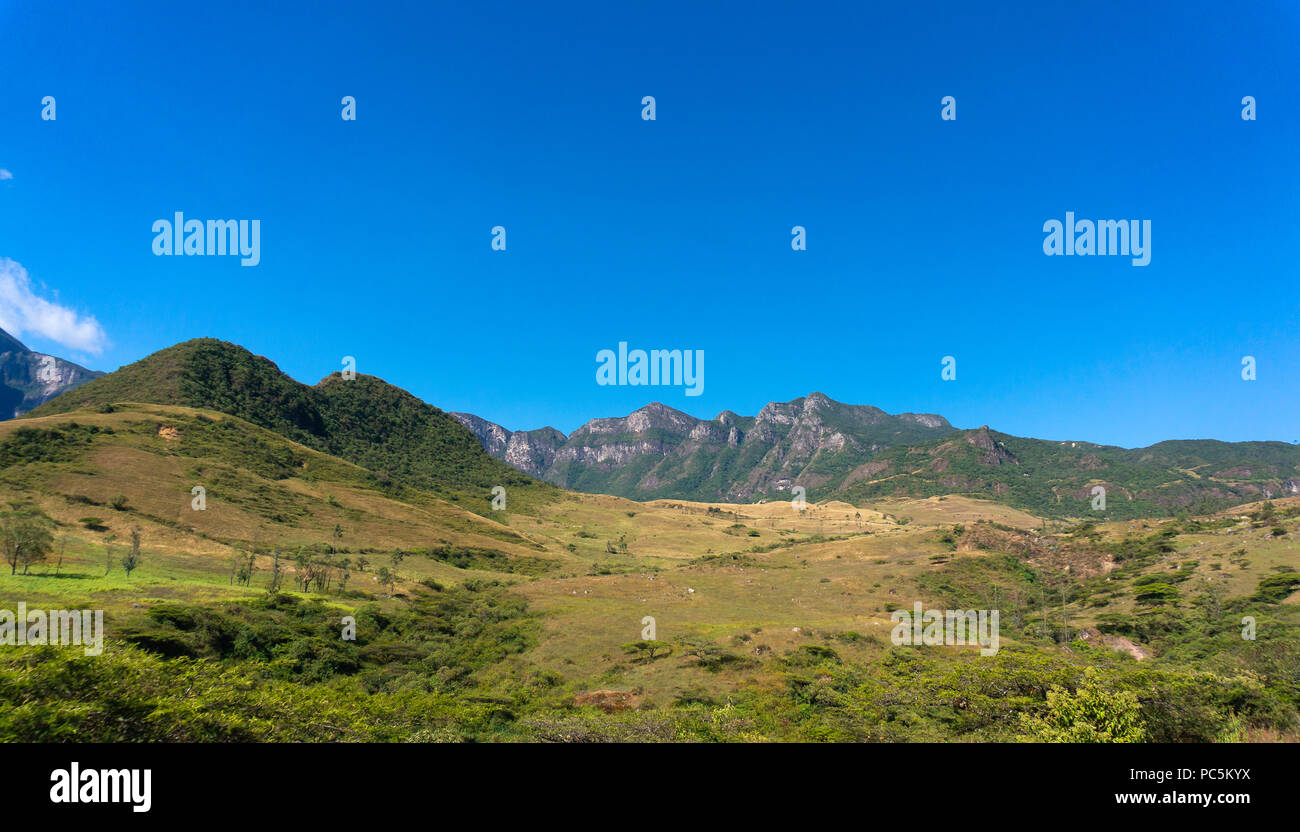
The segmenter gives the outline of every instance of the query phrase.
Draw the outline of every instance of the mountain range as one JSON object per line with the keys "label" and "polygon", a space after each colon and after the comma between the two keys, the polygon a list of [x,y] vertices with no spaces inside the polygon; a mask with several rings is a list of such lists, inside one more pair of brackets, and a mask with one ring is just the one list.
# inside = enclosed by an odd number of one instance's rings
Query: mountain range
{"label": "mountain range", "polygon": [[[483,513],[493,486],[509,486],[518,494],[540,494],[553,487],[639,499],[679,499],[722,502],[789,500],[801,487],[810,501],[837,499],[859,504],[879,499],[967,494],[1047,516],[1126,518],[1212,511],[1247,501],[1300,494],[1300,447],[1282,442],[1169,441],[1136,450],[1079,441],[1055,441],[1018,437],[983,427],[962,430],[935,414],[890,414],[876,407],[840,403],[821,393],[766,405],[753,417],[725,411],[706,421],[655,402],[622,417],[593,419],[567,436],[552,428],[515,432],[468,413],[447,413],[374,376],[332,374],[311,387],[288,377],[271,362],[231,343],[201,338],[167,348],[112,373],[74,384],[30,413],[34,417],[84,410],[110,410],[128,403],[171,405],[222,412],[367,469],[383,488],[422,488]],[[1104,507],[1097,504],[1098,485],[1105,491]]]}
{"label": "mountain range", "polygon": [[[984,497],[1047,515],[1132,517],[1174,514],[1186,510],[1211,510],[1247,500],[1300,494],[1300,448],[1283,442],[1166,441],[1146,448],[1128,449],[1081,441],[1054,441],[1017,437],[983,427],[959,430],[939,415],[907,413],[892,415],[872,406],[839,403],[818,392],[791,401],[769,403],[751,418],[725,410],[712,420],[699,419],[656,402],[623,417],[594,419],[567,436],[552,428],[514,432],[468,413],[451,414],[474,433],[489,453],[524,472],[566,488],[638,499],[668,498],[736,502],[791,498],[794,486],[802,486],[809,499],[873,500],[888,497],[924,497],[960,493]],[[1094,508],[1096,485],[1106,490],[1105,508]]]}
{"label": "mountain range", "polygon": [[[659,403],[649,404],[626,417],[593,419],[567,437],[553,428],[514,432],[467,413],[451,413],[476,435],[490,454],[523,471],[570,489],[649,497],[668,497],[745,502],[790,491],[796,485],[808,491],[838,489],[871,475],[869,460],[888,447],[918,445],[956,431],[945,418],[931,414],[889,414],[875,407],[837,403],[819,392],[789,402],[768,404],[755,416],[743,416],[725,410],[712,420],[702,420]],[[840,463],[860,460],[861,464],[846,468]]]}
{"label": "mountain range", "polygon": [[38,407],[61,393],[79,386],[104,374],[51,355],[34,352],[4,330],[0,328],[0,420],[15,418]]}

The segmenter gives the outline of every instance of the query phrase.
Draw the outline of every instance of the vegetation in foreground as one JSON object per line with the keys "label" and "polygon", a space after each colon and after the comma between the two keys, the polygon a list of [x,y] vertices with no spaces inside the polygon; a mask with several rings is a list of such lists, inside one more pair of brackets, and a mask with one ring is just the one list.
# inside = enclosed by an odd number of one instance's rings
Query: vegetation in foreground
{"label": "vegetation in foreground", "polygon": [[[1141,661],[1085,638],[1060,607],[1007,609],[1013,643],[991,658],[956,648],[893,647],[884,636],[830,630],[801,633],[798,643],[780,652],[751,649],[755,637],[740,633],[725,644],[694,636],[623,644],[623,660],[594,679],[573,678],[549,668],[534,654],[543,634],[542,617],[512,588],[494,580],[472,580],[384,601],[279,590],[216,603],[156,603],[125,619],[102,656],[87,656],[75,646],[0,651],[0,736],[14,741],[886,741],[1210,742],[1294,738],[1300,714],[1300,634],[1293,605],[1281,605],[1275,586],[1300,587],[1300,574],[1279,571],[1266,576],[1250,596],[1147,605],[1107,619],[1107,633],[1145,633],[1162,656]],[[958,559],[926,573],[939,600],[959,604],[993,584],[1026,600],[1048,575],[1013,555]],[[641,688],[619,684],[645,664],[669,667],[680,686],[669,700],[656,702]],[[1237,621],[1253,614],[1261,636],[1243,641]],[[720,695],[697,682],[725,676],[736,682]],[[1133,546],[1133,559],[1159,561],[1158,554]],[[355,621],[355,641],[341,638],[347,615]],[[1138,596],[1153,584],[1135,580],[1129,590]],[[1086,587],[1074,586],[1069,594],[1089,598]]]}

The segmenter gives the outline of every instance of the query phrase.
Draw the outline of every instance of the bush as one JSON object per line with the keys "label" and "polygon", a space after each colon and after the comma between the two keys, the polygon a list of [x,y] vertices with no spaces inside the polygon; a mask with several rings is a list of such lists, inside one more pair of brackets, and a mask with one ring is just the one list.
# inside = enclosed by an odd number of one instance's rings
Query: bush
{"label": "bush", "polygon": [[1258,584],[1256,593],[1252,596],[1252,600],[1268,603],[1281,603],[1293,592],[1300,588],[1300,573],[1289,571],[1262,578]]}
{"label": "bush", "polygon": [[1055,743],[1133,743],[1145,741],[1146,730],[1141,719],[1141,707],[1135,693],[1111,690],[1101,685],[1096,668],[1085,669],[1084,678],[1074,693],[1055,685],[1047,694],[1047,712],[1039,717],[1024,717],[1024,726],[1037,741]]}

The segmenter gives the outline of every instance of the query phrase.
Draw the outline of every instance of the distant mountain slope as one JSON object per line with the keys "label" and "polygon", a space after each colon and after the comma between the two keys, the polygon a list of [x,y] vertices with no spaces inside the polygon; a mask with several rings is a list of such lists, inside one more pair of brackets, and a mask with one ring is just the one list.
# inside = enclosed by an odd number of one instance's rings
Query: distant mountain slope
{"label": "distant mountain slope", "polygon": [[893,416],[875,407],[837,403],[819,392],[789,402],[768,404],[753,418],[725,411],[712,420],[701,420],[656,402],[622,418],[592,419],[568,437],[550,428],[514,433],[470,414],[451,414],[476,433],[490,453],[529,473],[567,488],[644,499],[667,497],[687,499],[745,501],[788,492],[793,485],[828,493],[865,475],[858,469],[885,447],[925,442],[951,433],[955,429],[939,415],[906,413]]}
{"label": "distant mountain slope", "polygon": [[[958,433],[939,442],[885,449],[873,462],[873,475],[839,490],[836,495],[847,500],[868,500],[888,496],[922,497],[958,493],[983,496],[1040,514],[1123,518],[1216,510],[1247,501],[1300,494],[1300,447],[1281,442],[1226,443],[1214,440],[1177,440],[1135,449],[1072,441],[1062,442],[1016,437],[983,427]],[[1093,510],[1094,486],[1105,488],[1105,510]]]}
{"label": "distant mountain slope", "polygon": [[[469,414],[453,414],[473,431],[491,454],[527,472],[568,488],[640,499],[661,498],[734,501],[789,499],[794,486],[802,486],[810,499],[874,500],[884,497],[925,497],[959,493],[985,497],[1042,515],[1123,518],[1215,510],[1246,501],[1300,494],[1300,447],[1280,442],[1225,443],[1212,440],[1177,440],[1137,449],[1016,437],[987,429],[957,430],[940,416],[910,414],[890,415],[874,407],[841,404],[815,392],[792,402],[767,404],[754,418],[725,411],[707,422],[656,403],[624,417],[592,420],[567,437],[555,430],[513,432]],[[1093,510],[1094,486],[1106,488],[1106,509]]]}
{"label": "distant mountain slope", "polygon": [[448,414],[379,379],[361,374],[347,381],[336,372],[311,388],[283,374],[275,364],[234,344],[213,339],[196,339],[167,348],[63,395],[29,415],[36,417],[135,402],[183,406],[221,411],[276,432],[302,444],[362,466],[387,479],[440,493],[467,494],[485,501],[492,486],[534,487],[541,484],[486,454],[472,434]]}
{"label": "distant mountain slope", "polygon": [[549,427],[528,431],[509,432],[500,426],[470,414],[454,412],[450,414],[469,429],[491,455],[520,470],[540,478],[553,464],[556,451],[565,441],[564,433]]}
{"label": "distant mountain slope", "polygon": [[32,410],[64,392],[77,387],[103,374],[54,356],[34,352],[0,328],[0,420],[10,419]]}

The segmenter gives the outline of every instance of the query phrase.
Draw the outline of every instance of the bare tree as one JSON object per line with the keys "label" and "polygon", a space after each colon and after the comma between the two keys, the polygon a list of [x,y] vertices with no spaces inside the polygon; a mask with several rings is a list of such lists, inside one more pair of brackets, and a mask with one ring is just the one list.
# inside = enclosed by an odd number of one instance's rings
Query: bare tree
{"label": "bare tree", "polygon": [[273,564],[271,578],[268,587],[268,592],[274,594],[278,592],[283,578],[283,572],[280,563],[280,558],[278,548],[273,551]]}
{"label": "bare tree", "polygon": [[116,534],[110,534],[105,537],[104,544],[106,559],[106,566],[105,577],[110,573],[113,561],[114,553],[114,548],[113,544],[116,539]]}

